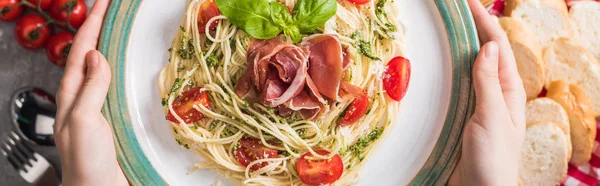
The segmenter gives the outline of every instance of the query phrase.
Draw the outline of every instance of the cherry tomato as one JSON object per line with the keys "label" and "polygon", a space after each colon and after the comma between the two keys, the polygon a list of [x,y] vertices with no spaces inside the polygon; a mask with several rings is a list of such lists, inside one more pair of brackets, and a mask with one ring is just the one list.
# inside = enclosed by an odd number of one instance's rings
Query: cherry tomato
{"label": "cherry tomato", "polygon": [[52,6],[53,0],[26,0],[30,3],[36,6],[37,6],[39,1],[41,1],[40,8],[43,10],[47,10]]}
{"label": "cherry tomato", "polygon": [[363,4],[370,2],[370,0],[347,0],[350,2],[354,4],[360,5]]}
{"label": "cherry tomato", "polygon": [[[200,87],[195,87],[183,92],[181,97],[175,100],[172,106],[178,116],[183,119],[186,124],[190,124],[198,121],[204,118],[204,115],[199,111],[194,108],[194,105],[202,104],[205,108],[210,108],[209,98],[206,92],[200,92]],[[169,112],[168,117],[169,121],[178,123],[179,122],[171,112]]]}
{"label": "cherry tomato", "polygon": [[24,7],[23,6],[19,4],[19,0],[0,0],[0,20],[7,21],[13,21],[20,17],[24,11]]}
{"label": "cherry tomato", "polygon": [[[205,34],[205,28],[209,20],[216,16],[220,15],[220,12],[213,0],[207,0],[202,3],[200,9],[198,17],[198,25],[199,33],[201,34]],[[209,24],[209,30],[213,30],[218,24],[218,21],[214,21]]]}
{"label": "cherry tomato", "polygon": [[[339,155],[337,154],[330,159],[326,160],[309,160],[304,157],[313,155],[309,152],[305,152],[298,160],[296,166],[299,177],[302,182],[308,185],[318,185],[329,184],[333,183],[338,180],[341,176],[344,168],[343,163]],[[330,153],[325,150],[316,150],[315,152],[321,155],[327,155]]]}
{"label": "cherry tomato", "polygon": [[15,37],[18,43],[25,48],[30,49],[38,49],[44,46],[48,40],[51,34],[51,29],[49,25],[47,25],[46,20],[42,16],[35,14],[24,15],[16,24],[15,31]]}
{"label": "cherry tomato", "polygon": [[46,47],[46,54],[49,60],[53,63],[60,67],[64,67],[66,64],[66,60],[70,51],[71,46],[73,41],[74,35],[69,32],[62,32],[52,36],[49,40]]}
{"label": "cherry tomato", "polygon": [[367,111],[367,110],[369,103],[369,98],[367,95],[363,94],[363,95],[354,100],[345,112],[344,116],[338,121],[338,124],[342,126],[347,126],[353,124],[363,117]]}
{"label": "cherry tomato", "polygon": [[[277,157],[278,153],[277,149],[272,149],[267,147],[263,145],[259,139],[250,138],[244,137],[239,142],[240,146],[234,151],[234,155],[237,160],[240,164],[244,166],[248,166],[251,162],[262,159],[273,158]],[[266,166],[270,163],[264,162],[262,163],[254,164],[250,169],[254,171]]]}
{"label": "cherry tomato", "polygon": [[396,101],[400,101],[405,95],[409,84],[411,73],[411,68],[410,61],[403,57],[399,56],[392,59],[388,64],[383,76],[383,85],[385,90],[389,97]]}
{"label": "cherry tomato", "polygon": [[70,21],[70,25],[74,27],[74,28],[78,28],[82,25],[85,20],[87,16],[87,7],[83,0],[55,0],[50,9],[50,13],[51,17],[61,22],[67,22],[68,10],[71,10]]}

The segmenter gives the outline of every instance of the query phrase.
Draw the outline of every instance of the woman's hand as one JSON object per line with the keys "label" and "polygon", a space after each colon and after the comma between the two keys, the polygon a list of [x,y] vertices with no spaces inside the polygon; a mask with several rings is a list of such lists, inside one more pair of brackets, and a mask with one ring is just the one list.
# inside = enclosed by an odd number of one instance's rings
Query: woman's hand
{"label": "woman's hand", "polygon": [[480,41],[485,44],[482,48],[475,62],[473,71],[474,85],[476,96],[476,106],[474,114],[464,128],[461,159],[449,182],[449,185],[518,185],[518,163],[525,132],[525,107],[526,97],[522,82],[518,72],[515,59],[512,50],[505,33],[481,4],[478,0],[468,0],[478,29]]}
{"label": "woman's hand", "polygon": [[109,4],[109,0],[97,0],[87,19],[76,35],[68,59],[64,75],[57,96],[58,111],[55,127],[56,142],[60,153],[63,170],[63,182],[64,186],[81,185],[92,186],[90,185],[106,186],[129,185],[118,163],[115,150],[111,128],[100,112],[109,87],[111,75],[110,68],[105,58],[96,48],[106,10]]}

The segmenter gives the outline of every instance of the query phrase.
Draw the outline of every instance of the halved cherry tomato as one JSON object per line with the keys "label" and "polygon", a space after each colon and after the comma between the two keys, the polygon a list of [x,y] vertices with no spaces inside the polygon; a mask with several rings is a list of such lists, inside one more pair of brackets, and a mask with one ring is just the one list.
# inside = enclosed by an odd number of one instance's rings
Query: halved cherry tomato
{"label": "halved cherry tomato", "polygon": [[[201,34],[205,34],[205,28],[209,20],[216,16],[220,15],[220,12],[213,0],[205,0],[201,5],[198,17],[198,23],[199,33]],[[213,30],[218,24],[218,21],[214,21],[209,24],[209,30]]]}
{"label": "halved cherry tomato", "polygon": [[354,4],[361,5],[359,4],[364,4],[369,2],[372,0],[347,0],[350,2]]}
{"label": "halved cherry tomato", "polygon": [[46,54],[49,60],[56,65],[60,67],[64,67],[66,64],[66,60],[70,51],[71,46],[73,41],[74,35],[69,32],[62,32],[57,34],[56,34],[51,37],[50,38],[46,47]]}
{"label": "halved cherry tomato", "polygon": [[41,1],[40,8],[43,10],[47,10],[52,6],[53,0],[26,0],[30,3],[36,6],[38,5],[39,1]]}
{"label": "halved cherry tomato", "polygon": [[85,20],[87,16],[87,7],[83,0],[55,0],[50,10],[51,17],[61,22],[67,22],[68,10],[71,12],[70,17],[70,25],[74,27],[74,28],[78,28],[82,25]]}
{"label": "halved cherry tomato", "polygon": [[355,123],[356,122],[365,115],[366,112],[369,104],[369,99],[367,95],[363,93],[363,95],[355,99],[347,109],[344,115],[337,123],[341,126],[347,126]]}
{"label": "halved cherry tomato", "polygon": [[[199,111],[194,108],[194,105],[202,104],[205,108],[210,108],[209,98],[206,92],[200,92],[200,87],[195,87],[183,92],[181,97],[177,99],[173,103],[173,108],[178,116],[183,119],[186,124],[190,124],[198,121],[204,118],[204,115]],[[179,122],[170,111],[167,117],[169,121],[178,123]]]}
{"label": "halved cherry tomato", "polygon": [[400,101],[405,95],[409,84],[411,73],[411,68],[410,61],[403,57],[399,56],[394,58],[389,62],[385,71],[383,75],[383,85],[385,90],[389,97],[396,101]]}
{"label": "halved cherry tomato", "polygon": [[0,0],[0,20],[7,21],[13,21],[20,17],[24,11],[24,7],[20,4],[19,0]]}
{"label": "halved cherry tomato", "polygon": [[48,40],[51,34],[51,30],[50,26],[46,22],[46,21],[42,16],[35,14],[24,15],[16,24],[15,29],[15,38],[19,44],[25,48],[30,49],[38,49],[44,46]]}
{"label": "halved cherry tomato", "polygon": [[[341,176],[344,168],[343,163],[339,155],[337,154],[330,159],[326,160],[309,160],[304,157],[313,155],[309,152],[306,152],[299,158],[296,166],[299,177],[302,182],[308,185],[316,185],[329,184],[333,183],[338,180]],[[315,152],[321,155],[327,155],[330,153],[325,150],[316,150]]]}
{"label": "halved cherry tomato", "polygon": [[[262,144],[260,140],[252,138],[245,137],[240,140],[240,146],[234,151],[234,155],[237,160],[240,164],[244,166],[248,166],[251,162],[262,159],[273,158],[277,157],[278,153],[277,149],[272,149],[267,147]],[[253,165],[250,169],[254,171],[266,166],[270,163],[264,162]]]}

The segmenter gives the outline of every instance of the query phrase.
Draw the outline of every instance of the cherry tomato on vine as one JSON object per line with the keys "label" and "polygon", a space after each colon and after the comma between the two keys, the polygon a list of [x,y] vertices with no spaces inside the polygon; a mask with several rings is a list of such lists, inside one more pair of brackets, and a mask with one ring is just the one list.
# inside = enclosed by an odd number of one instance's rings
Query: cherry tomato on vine
{"label": "cherry tomato on vine", "polygon": [[[322,185],[334,183],[336,181],[340,178],[344,170],[344,166],[340,156],[336,154],[328,160],[310,160],[306,159],[306,156],[312,156],[312,153],[306,151],[298,160],[296,166],[297,171],[300,179],[304,184],[311,185]],[[325,150],[315,150],[315,152],[321,155],[327,155],[330,153]]]}
{"label": "cherry tomato on vine", "polygon": [[[198,25],[199,33],[201,34],[205,34],[206,26],[207,25],[209,20],[216,16],[220,15],[220,12],[213,0],[207,0],[202,3],[200,9],[198,17]],[[218,21],[214,21],[210,23],[209,24],[209,30],[213,30],[218,25]]]}
{"label": "cherry tomato on vine", "polygon": [[364,116],[367,111],[369,104],[369,97],[365,94],[355,99],[350,105],[345,112],[342,118],[338,121],[338,125],[343,126],[348,126],[353,124],[359,120]]}
{"label": "cherry tomato on vine", "polygon": [[[195,122],[199,121],[204,118],[204,115],[199,111],[194,108],[194,105],[198,105],[201,104],[205,107],[210,109],[210,105],[209,98],[206,92],[200,92],[200,87],[194,87],[182,93],[182,96],[175,100],[172,105],[173,109],[178,116],[187,124],[191,124]],[[171,112],[169,112],[167,119],[172,122],[179,123],[179,122]]]}
{"label": "cherry tomato on vine", "polygon": [[51,34],[51,29],[44,18],[42,16],[35,14],[24,15],[16,24],[15,29],[15,37],[18,43],[25,48],[30,49],[38,49],[44,46],[48,40]]}
{"label": "cherry tomato on vine", "polygon": [[26,0],[30,3],[36,6],[38,6],[38,3],[41,1],[40,8],[43,10],[47,10],[52,6],[53,0],[28,0]]}
{"label": "cherry tomato on vine", "polygon": [[53,63],[60,67],[64,67],[66,64],[66,60],[70,51],[71,46],[73,41],[74,35],[69,32],[61,32],[50,37],[50,38],[46,46],[46,54],[49,60]]}
{"label": "cherry tomato on vine", "polygon": [[410,61],[403,57],[399,56],[392,59],[388,64],[383,76],[383,85],[385,90],[389,97],[396,101],[400,101],[405,95],[409,84],[411,73],[411,68]]}
{"label": "cherry tomato on vine", "polygon": [[50,9],[50,16],[60,22],[66,22],[67,20],[69,9],[71,13],[70,16],[70,25],[74,27],[74,28],[78,28],[82,25],[85,20],[87,16],[87,7],[83,0],[55,0]]}
{"label": "cherry tomato on vine", "polygon": [[0,0],[0,20],[7,21],[13,21],[20,17],[24,11],[24,7],[21,5],[19,0]]}
{"label": "cherry tomato on vine", "polygon": [[350,2],[354,4],[360,5],[363,4],[370,2],[370,0],[347,0]]}

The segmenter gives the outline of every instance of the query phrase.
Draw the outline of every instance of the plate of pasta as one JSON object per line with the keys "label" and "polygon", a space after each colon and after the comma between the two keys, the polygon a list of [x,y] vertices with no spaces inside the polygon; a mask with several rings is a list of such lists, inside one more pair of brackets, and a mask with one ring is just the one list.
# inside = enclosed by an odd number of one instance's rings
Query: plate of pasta
{"label": "plate of pasta", "polygon": [[456,164],[462,127],[472,111],[473,96],[470,77],[471,65],[479,46],[472,18],[465,2],[448,0],[424,1],[398,0],[190,0],[186,1],[130,0],[113,0],[106,18],[99,48],[110,60],[113,78],[103,113],[113,127],[121,166],[133,185],[367,185],[428,185],[445,184]]}

